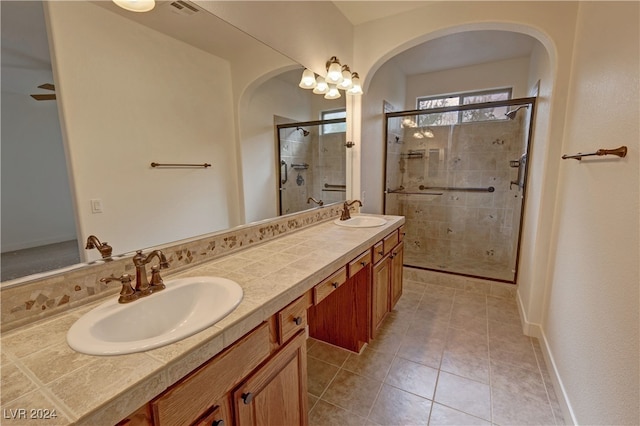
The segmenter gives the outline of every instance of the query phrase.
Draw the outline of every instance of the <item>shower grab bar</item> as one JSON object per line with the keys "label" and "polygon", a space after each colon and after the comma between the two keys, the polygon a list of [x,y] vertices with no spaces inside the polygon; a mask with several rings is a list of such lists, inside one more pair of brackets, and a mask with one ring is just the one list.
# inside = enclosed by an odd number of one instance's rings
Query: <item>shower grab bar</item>
{"label": "shower grab bar", "polygon": [[414,192],[394,191],[386,191],[387,194],[391,194],[410,195],[443,195],[443,193],[441,192]]}
{"label": "shower grab bar", "polygon": [[429,193],[423,192],[407,192],[402,189],[405,189],[401,187],[401,188],[394,190],[389,189],[385,190],[386,195],[387,194],[391,194],[412,195],[443,195],[443,193],[441,192],[433,192]]}
{"label": "shower grab bar", "polygon": [[298,170],[299,169],[307,169],[309,168],[309,164],[305,163],[299,164],[291,163],[291,167],[294,169]]}
{"label": "shower grab bar", "polygon": [[346,188],[346,185],[338,184],[339,185],[325,183],[324,186],[324,188]]}
{"label": "shower grab bar", "polygon": [[322,189],[323,192],[341,192],[345,193],[346,191],[346,189]]}
{"label": "shower grab bar", "polygon": [[622,146],[615,149],[598,149],[596,152],[584,154],[580,153],[573,155],[566,155],[566,154],[561,157],[563,159],[575,159],[579,161],[582,160],[582,157],[591,156],[596,156],[613,155],[617,156],[621,158],[625,157],[627,153],[627,146]]}
{"label": "shower grab bar", "polygon": [[287,163],[283,160],[281,160],[281,167],[284,166],[285,168],[284,179],[281,179],[281,184],[284,185],[288,180],[288,168]]}
{"label": "shower grab bar", "polygon": [[211,167],[211,164],[207,163],[199,164],[194,164],[172,163],[160,163],[152,162],[150,166],[154,168],[159,167],[172,167],[176,168],[181,167],[197,167],[206,168]]}
{"label": "shower grab bar", "polygon": [[495,189],[492,185],[486,188],[476,188],[454,187],[427,187],[423,185],[420,185],[419,188],[421,190],[433,189],[440,190],[454,191],[475,192],[489,192],[491,193],[495,191]]}

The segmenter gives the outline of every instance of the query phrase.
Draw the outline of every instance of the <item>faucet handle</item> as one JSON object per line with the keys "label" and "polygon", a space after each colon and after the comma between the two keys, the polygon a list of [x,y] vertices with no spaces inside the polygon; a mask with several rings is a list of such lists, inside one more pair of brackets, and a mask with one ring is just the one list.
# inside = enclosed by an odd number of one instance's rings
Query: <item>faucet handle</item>
{"label": "faucet handle", "polygon": [[120,303],[128,303],[133,301],[137,299],[138,295],[133,288],[131,284],[132,279],[129,274],[124,274],[119,277],[115,277],[113,274],[109,277],[101,278],[99,282],[109,283],[113,281],[118,281],[122,283],[122,287],[118,301]]}
{"label": "faucet handle", "polygon": [[166,287],[160,274],[159,269],[163,269],[162,264],[158,265],[153,265],[151,268],[152,275],[151,276],[150,286],[153,292],[159,291],[165,289]]}

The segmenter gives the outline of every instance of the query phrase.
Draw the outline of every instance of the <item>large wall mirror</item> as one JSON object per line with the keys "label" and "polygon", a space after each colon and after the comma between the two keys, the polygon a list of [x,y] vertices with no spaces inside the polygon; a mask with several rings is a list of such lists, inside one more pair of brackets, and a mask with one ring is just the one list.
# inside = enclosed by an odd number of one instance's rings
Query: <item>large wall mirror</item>
{"label": "large wall mirror", "polygon": [[[38,2],[2,1],[2,286],[20,283],[20,276],[100,260],[100,252],[84,248],[87,237],[94,234],[113,247],[113,255],[193,237],[278,215],[278,183],[277,120],[300,122],[319,120],[321,111],[344,108],[344,100],[327,101],[297,87],[302,66],[189,1],[159,2],[151,13],[133,13],[120,9],[111,2],[63,1]],[[39,267],[31,264],[54,258],[39,248],[66,242],[70,254],[65,256],[61,246],[55,252],[61,259]],[[164,164],[212,164],[208,167],[151,167],[152,162]],[[20,259],[16,253],[33,248],[33,255]],[[40,37],[40,42],[27,41],[27,35]],[[38,101],[29,95],[49,95]]]}

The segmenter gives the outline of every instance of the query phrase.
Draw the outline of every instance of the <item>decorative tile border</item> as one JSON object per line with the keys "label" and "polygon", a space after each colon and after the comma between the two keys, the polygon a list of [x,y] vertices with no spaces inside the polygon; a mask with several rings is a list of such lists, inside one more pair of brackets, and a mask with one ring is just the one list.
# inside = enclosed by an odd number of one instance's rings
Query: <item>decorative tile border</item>
{"label": "decorative tile border", "polygon": [[[116,295],[120,290],[119,285],[109,285],[99,282],[100,278],[112,275],[119,276],[125,273],[131,274],[135,273],[130,254],[106,263],[99,263],[71,271],[34,279],[18,285],[0,289],[0,324],[2,332],[51,316],[69,309],[95,301],[109,295]],[[159,247],[164,253],[170,264],[170,273],[174,273],[237,251],[334,218],[340,215],[342,208],[342,203],[249,224],[212,234]]]}

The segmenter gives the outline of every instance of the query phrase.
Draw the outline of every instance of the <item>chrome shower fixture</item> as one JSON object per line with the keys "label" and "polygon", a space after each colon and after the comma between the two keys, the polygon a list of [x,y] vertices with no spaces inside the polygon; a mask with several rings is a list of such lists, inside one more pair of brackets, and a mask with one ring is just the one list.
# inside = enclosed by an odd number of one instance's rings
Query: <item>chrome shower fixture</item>
{"label": "chrome shower fixture", "polygon": [[507,112],[505,115],[507,117],[511,120],[515,119],[517,113],[520,109],[524,108],[528,108],[528,105],[521,105],[515,109]]}
{"label": "chrome shower fixture", "polygon": [[297,130],[301,131],[303,136],[305,137],[309,135],[310,132],[307,130],[300,127],[296,127],[296,131]]}

